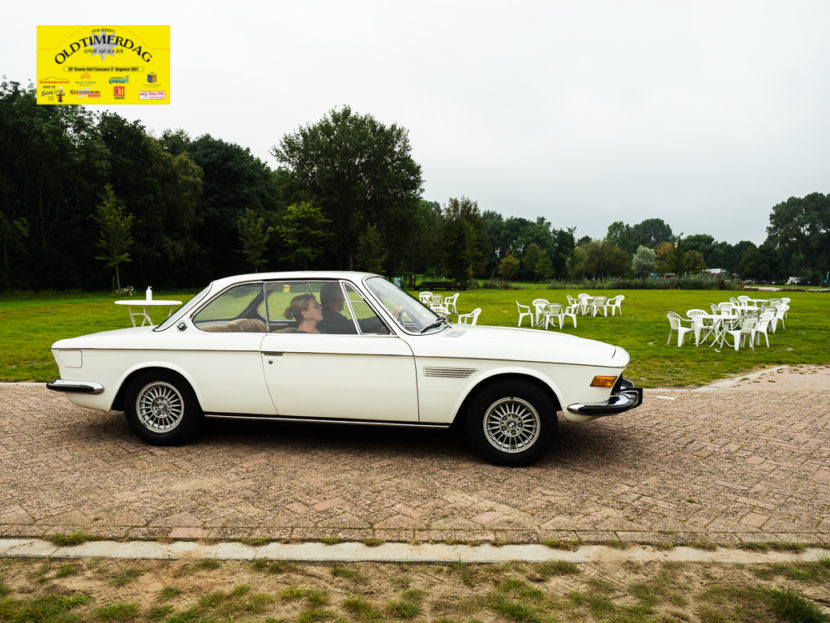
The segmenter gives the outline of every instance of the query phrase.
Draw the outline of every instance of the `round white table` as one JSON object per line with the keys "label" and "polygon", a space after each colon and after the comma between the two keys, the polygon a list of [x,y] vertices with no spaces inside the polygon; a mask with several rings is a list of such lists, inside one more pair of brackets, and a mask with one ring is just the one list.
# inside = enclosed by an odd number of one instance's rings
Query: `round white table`
{"label": "round white table", "polygon": [[153,326],[152,320],[148,312],[148,307],[163,306],[169,306],[168,317],[172,314],[173,308],[176,306],[181,305],[181,301],[174,300],[152,299],[134,299],[130,300],[119,300],[115,301],[115,305],[123,305],[127,306],[133,326],[138,326],[135,319],[141,318],[141,326],[148,325]]}

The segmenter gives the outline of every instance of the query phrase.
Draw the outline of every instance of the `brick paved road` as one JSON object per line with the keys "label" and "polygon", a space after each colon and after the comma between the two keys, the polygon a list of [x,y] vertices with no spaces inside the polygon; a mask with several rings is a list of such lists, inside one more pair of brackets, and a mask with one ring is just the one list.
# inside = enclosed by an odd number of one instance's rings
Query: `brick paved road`
{"label": "brick paved road", "polygon": [[553,538],[562,539],[732,543],[773,540],[830,544],[830,376],[827,371],[790,386],[765,379],[707,391],[647,390],[645,405],[633,412],[586,425],[560,423],[560,436],[546,459],[529,468],[511,469],[482,464],[459,435],[449,432],[336,428],[247,423],[212,423],[200,441],[186,447],[160,448],[144,445],[130,433],[121,414],[83,411],[41,386],[0,385],[0,536],[37,536],[81,530],[96,536],[143,538],[256,538],[308,540],[334,536],[354,541],[374,537],[388,541],[439,540],[537,542]]}

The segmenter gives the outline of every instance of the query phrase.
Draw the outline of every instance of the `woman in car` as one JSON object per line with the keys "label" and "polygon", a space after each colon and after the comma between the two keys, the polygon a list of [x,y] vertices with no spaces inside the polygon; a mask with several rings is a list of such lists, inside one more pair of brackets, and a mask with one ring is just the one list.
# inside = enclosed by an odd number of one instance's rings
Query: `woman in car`
{"label": "woman in car", "polygon": [[289,306],[284,313],[284,317],[297,321],[297,333],[320,333],[316,325],[323,320],[322,307],[313,294],[301,294],[293,298]]}

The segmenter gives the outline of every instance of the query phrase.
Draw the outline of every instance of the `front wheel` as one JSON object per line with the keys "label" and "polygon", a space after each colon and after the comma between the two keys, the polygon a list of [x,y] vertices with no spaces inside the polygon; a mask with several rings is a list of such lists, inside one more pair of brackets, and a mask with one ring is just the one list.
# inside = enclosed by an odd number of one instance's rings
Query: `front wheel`
{"label": "front wheel", "polygon": [[185,442],[193,438],[200,430],[203,422],[203,417],[196,398],[189,384],[176,374],[164,371],[152,371],[140,375],[131,381],[126,393],[125,402],[125,415],[128,423],[138,436],[148,443],[155,445],[172,445]]}
{"label": "front wheel", "polygon": [[542,457],[548,450],[555,436],[557,423],[555,405],[545,392],[532,384],[522,381],[508,381],[499,383],[483,390],[472,400],[466,419],[467,436],[477,452],[490,462],[501,465],[514,466],[528,465]]}

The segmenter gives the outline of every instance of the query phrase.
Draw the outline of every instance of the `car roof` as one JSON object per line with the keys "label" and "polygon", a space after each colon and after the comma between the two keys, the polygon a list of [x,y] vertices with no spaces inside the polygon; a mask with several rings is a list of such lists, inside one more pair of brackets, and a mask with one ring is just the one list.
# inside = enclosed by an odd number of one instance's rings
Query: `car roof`
{"label": "car roof", "polygon": [[363,278],[376,275],[372,273],[353,271],[287,271],[283,272],[273,272],[253,273],[229,276],[218,279],[212,282],[212,290],[223,289],[233,284],[254,281],[262,281],[298,279],[318,280],[327,279],[343,279],[356,282],[360,282]]}

